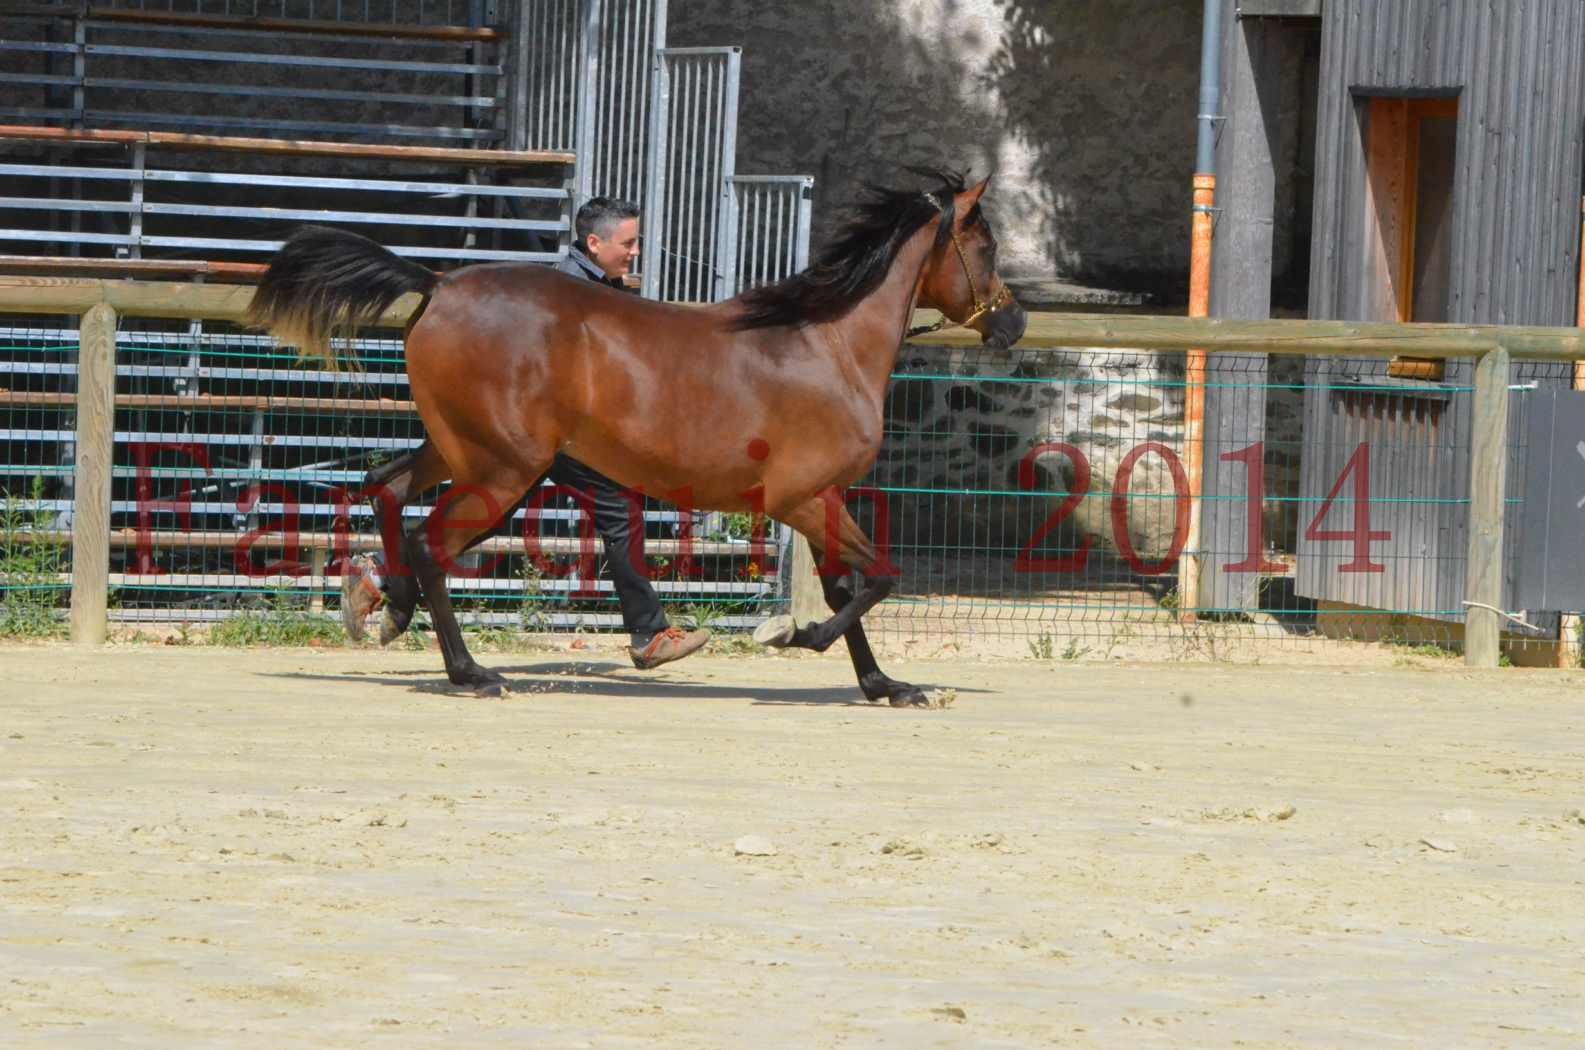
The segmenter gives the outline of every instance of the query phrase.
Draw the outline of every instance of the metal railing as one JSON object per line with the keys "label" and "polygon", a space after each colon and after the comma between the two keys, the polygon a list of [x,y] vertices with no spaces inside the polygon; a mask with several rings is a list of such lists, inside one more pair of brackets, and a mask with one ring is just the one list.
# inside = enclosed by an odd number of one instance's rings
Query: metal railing
{"label": "metal railing", "polygon": [[[194,164],[193,147],[180,135],[162,143],[158,137],[127,133],[127,143],[81,140],[22,143],[42,154],[36,161],[0,163],[14,194],[0,199],[0,239],[24,254],[84,254],[139,259],[175,254],[265,258],[293,227],[306,222],[362,226],[400,255],[451,262],[487,260],[551,261],[567,234],[567,188],[489,182],[478,178],[475,151],[401,152],[400,146],[367,158],[333,144],[310,156],[274,154],[263,144],[248,157],[248,171],[227,163],[206,168]],[[378,164],[381,177],[318,174],[324,155],[335,158],[342,171]],[[113,151],[119,165],[52,156],[66,149],[81,153]],[[519,167],[561,169],[561,158],[521,162]],[[229,149],[233,139],[205,142],[202,150]],[[417,168],[411,177],[392,177],[392,167]]]}
{"label": "metal railing", "polygon": [[[14,96],[9,116],[92,128],[194,129],[269,135],[449,141],[477,147],[496,142],[516,151],[576,152],[575,181],[491,175],[453,160],[440,162],[460,177],[364,178],[320,163],[305,171],[263,166],[256,157],[203,171],[185,164],[150,164],[148,143],[131,146],[124,171],[38,148],[40,163],[5,165],[17,188],[0,203],[16,219],[2,239],[39,246],[29,251],[143,258],[167,252],[268,252],[292,222],[315,221],[362,225],[403,252],[443,260],[541,258],[564,249],[576,205],[596,193],[639,201],[645,210],[645,251],[641,273],[645,294],[677,301],[710,302],[795,272],[807,263],[812,178],[736,175],[735,164],[740,52],[735,48],[665,48],[667,0],[523,0],[500,8],[500,28],[483,24],[498,13],[483,3],[444,9],[466,25],[401,25],[402,6],[307,4],[63,7],[71,39],[0,40],[0,49],[42,65],[0,77],[41,95],[33,106]],[[428,62],[403,53],[363,54],[372,46],[408,49],[463,48],[461,61]],[[414,107],[438,107],[462,114],[445,122],[415,120]],[[303,119],[316,106],[341,107],[342,119]],[[84,189],[112,183],[126,188],[110,198]],[[417,15],[428,17],[441,8],[419,5]],[[274,67],[276,83],[258,73]]]}
{"label": "metal railing", "polygon": [[814,179],[810,176],[733,175],[728,180],[730,194],[729,209],[723,227],[722,259],[726,263],[721,293],[724,299],[762,284],[772,283],[802,271],[808,266]]}
{"label": "metal railing", "polygon": [[551,150],[575,150],[578,146],[578,114],[584,74],[588,0],[519,0],[513,12],[511,49],[516,101],[510,125],[523,137],[512,144],[516,148]]}
{"label": "metal railing", "polygon": [[650,178],[645,214],[650,217],[642,261],[644,296],[672,301],[707,302],[721,298],[728,283],[726,246],[731,195],[730,184],[736,165],[736,125],[741,57],[739,48],[688,48],[661,50],[654,99],[655,127],[651,143]]}
{"label": "metal railing", "polygon": [[594,196],[612,196],[640,203],[644,213],[644,253],[640,269],[645,296],[701,303],[729,297],[742,288],[788,276],[806,265],[813,178],[805,176],[736,176],[736,128],[741,54],[738,48],[666,48],[667,0],[528,0],[518,16],[520,97],[524,98],[525,147],[554,149],[575,148],[579,160],[575,205]]}
{"label": "metal railing", "polygon": [[579,157],[578,202],[594,196],[609,196],[641,203],[646,201],[651,138],[654,127],[651,95],[659,75],[656,56],[666,47],[667,0],[587,0],[586,55],[583,67],[583,99],[576,149]]}
{"label": "metal railing", "polygon": [[[306,138],[496,145],[506,142],[501,114],[507,89],[499,33],[480,24],[481,4],[444,8],[464,21],[430,26],[411,22],[394,6],[381,21],[347,20],[351,6],[278,5],[285,13],[262,25],[269,14],[199,11],[147,7],[64,7],[61,14],[7,16],[37,26],[30,38],[0,38],[0,53],[12,58],[0,82],[8,86],[0,115],[14,122],[51,123],[72,127],[127,127]],[[420,17],[442,6],[405,5]],[[65,31],[52,33],[46,26],[64,20]],[[360,7],[357,12],[377,19],[380,12]]]}

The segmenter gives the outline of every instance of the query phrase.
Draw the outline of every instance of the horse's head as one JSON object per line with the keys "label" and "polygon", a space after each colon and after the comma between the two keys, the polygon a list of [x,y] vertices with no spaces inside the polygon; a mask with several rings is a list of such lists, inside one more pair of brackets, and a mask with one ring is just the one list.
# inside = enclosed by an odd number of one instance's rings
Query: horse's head
{"label": "horse's head", "polygon": [[951,224],[938,238],[920,276],[918,304],[940,311],[947,319],[981,333],[983,344],[1000,350],[1011,346],[1023,335],[1028,317],[996,270],[997,243],[979,203],[989,184],[989,178],[951,197],[950,202],[935,194],[927,194]]}

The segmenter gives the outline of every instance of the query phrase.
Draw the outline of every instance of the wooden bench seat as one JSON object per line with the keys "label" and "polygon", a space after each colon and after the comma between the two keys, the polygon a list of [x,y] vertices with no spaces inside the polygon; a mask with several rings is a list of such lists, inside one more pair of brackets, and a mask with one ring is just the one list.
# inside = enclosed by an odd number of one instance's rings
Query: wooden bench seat
{"label": "wooden bench seat", "polygon": [[0,274],[55,275],[166,279],[173,278],[202,278],[227,283],[255,283],[268,267],[262,263],[232,263],[204,260],[172,260],[116,259],[46,256],[0,255]]}
{"label": "wooden bench seat", "polygon": [[212,135],[121,129],[73,129],[28,125],[0,125],[0,141],[29,141],[69,145],[136,145],[181,150],[238,152],[265,155],[356,158],[450,164],[462,167],[531,167],[573,165],[576,156],[571,152],[555,151],[482,149],[392,145]]}
{"label": "wooden bench seat", "polygon": [[[495,27],[402,25],[394,23],[335,21],[205,14],[141,10],[89,6],[81,10],[81,17],[91,21],[186,28],[263,30],[268,32],[312,36],[352,36],[465,43],[500,43],[507,35]],[[58,10],[31,5],[39,13]]]}

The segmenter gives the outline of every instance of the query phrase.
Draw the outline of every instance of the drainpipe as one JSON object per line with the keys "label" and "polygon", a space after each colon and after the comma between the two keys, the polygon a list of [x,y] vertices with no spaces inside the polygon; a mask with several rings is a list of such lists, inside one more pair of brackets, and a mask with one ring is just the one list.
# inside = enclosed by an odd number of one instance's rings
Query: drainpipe
{"label": "drainpipe", "polygon": [[[1193,204],[1188,317],[1203,318],[1209,315],[1216,176],[1215,146],[1220,106],[1221,21],[1225,0],[1204,0],[1196,166],[1192,184]],[[1180,620],[1193,622],[1200,599],[1202,485],[1204,474],[1204,432],[1206,351],[1190,349],[1186,354],[1184,457],[1189,489],[1189,520],[1183,556],[1180,563],[1178,588]]]}

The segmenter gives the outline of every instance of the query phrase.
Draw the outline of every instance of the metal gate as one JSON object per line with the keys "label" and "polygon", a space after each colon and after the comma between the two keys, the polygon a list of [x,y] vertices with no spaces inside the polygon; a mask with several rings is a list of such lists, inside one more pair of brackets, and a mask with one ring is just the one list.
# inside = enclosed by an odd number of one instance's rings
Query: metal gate
{"label": "metal gate", "polygon": [[736,128],[741,52],[739,48],[689,48],[660,50],[655,93],[656,123],[651,144],[651,181],[645,211],[650,218],[643,259],[643,295],[677,301],[713,301],[722,297],[727,284],[723,235],[729,223],[722,222],[730,208],[730,181],[735,173]]}
{"label": "metal gate", "polygon": [[802,270],[808,265],[813,188],[812,176],[780,176],[729,176],[729,213],[723,228],[724,246],[720,257],[726,262],[722,297],[729,297],[758,285],[773,282]]}

